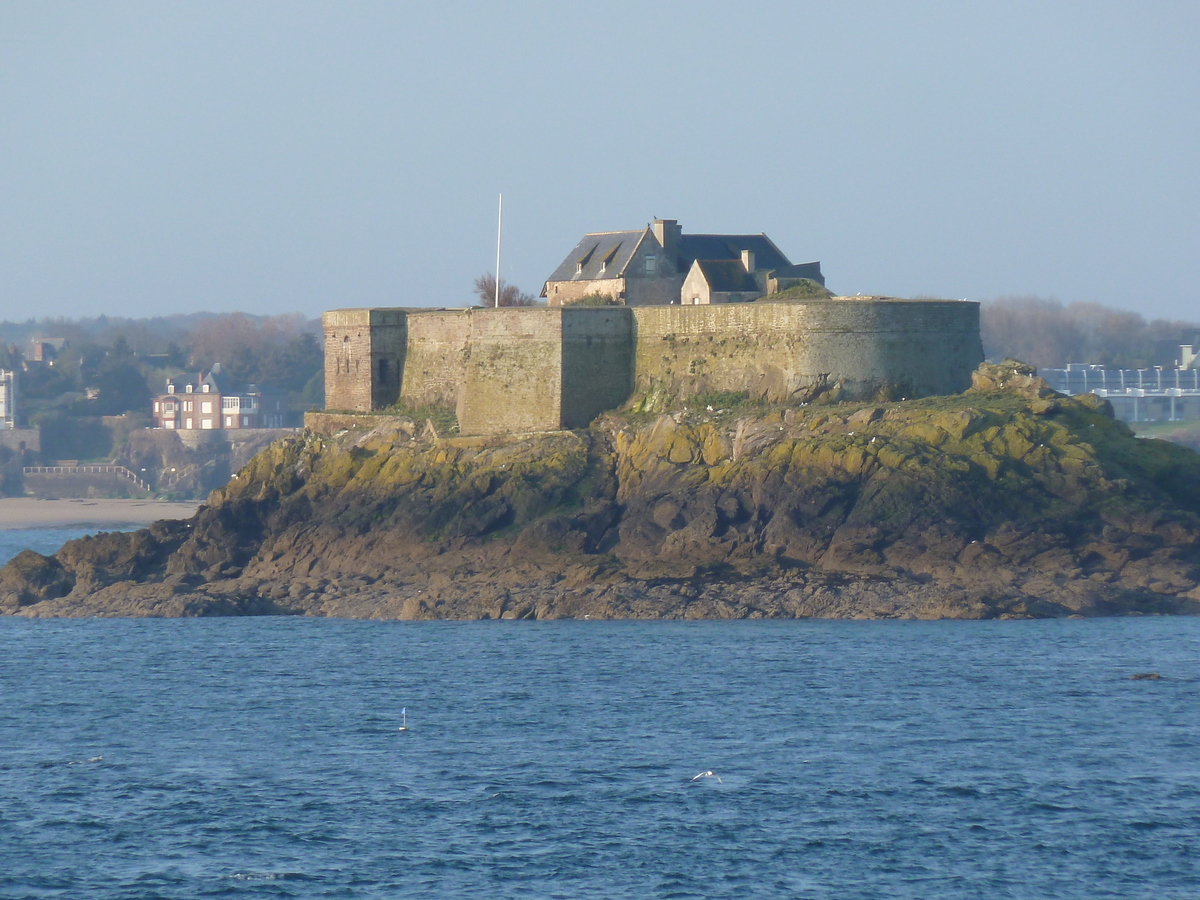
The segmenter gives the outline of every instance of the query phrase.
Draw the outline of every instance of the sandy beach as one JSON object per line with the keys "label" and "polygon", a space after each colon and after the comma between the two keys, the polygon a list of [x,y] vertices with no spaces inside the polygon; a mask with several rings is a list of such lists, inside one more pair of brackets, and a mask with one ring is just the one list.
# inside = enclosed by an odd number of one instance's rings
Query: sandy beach
{"label": "sandy beach", "polygon": [[64,499],[46,500],[30,498],[0,498],[0,530],[8,530],[77,525],[147,525],[160,519],[181,519],[191,517],[199,506],[199,502],[172,502],[130,499]]}

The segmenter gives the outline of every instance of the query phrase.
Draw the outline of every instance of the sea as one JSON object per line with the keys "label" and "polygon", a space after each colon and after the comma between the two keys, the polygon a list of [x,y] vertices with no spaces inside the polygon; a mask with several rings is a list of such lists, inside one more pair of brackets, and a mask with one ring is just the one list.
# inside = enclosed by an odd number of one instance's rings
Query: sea
{"label": "sea", "polygon": [[298,618],[32,620],[0,619],[0,898],[775,898],[1197,898],[1200,885],[1200,618],[1152,618],[1020,621],[596,621],[428,623]]}

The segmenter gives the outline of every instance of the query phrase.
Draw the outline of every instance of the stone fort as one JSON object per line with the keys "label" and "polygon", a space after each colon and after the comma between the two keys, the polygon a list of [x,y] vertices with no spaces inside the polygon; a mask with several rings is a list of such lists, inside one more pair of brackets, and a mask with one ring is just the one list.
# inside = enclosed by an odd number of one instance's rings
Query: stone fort
{"label": "stone fort", "polygon": [[841,399],[900,398],[955,393],[969,387],[971,373],[982,360],[978,302],[851,297],[772,301],[770,295],[752,302],[687,305],[562,306],[494,309],[363,308],[334,310],[324,313],[326,406],[329,411],[368,412],[396,405],[454,407],[462,434],[482,435],[581,428],[603,411],[618,407],[633,396],[658,391],[683,399],[714,392],[739,392],[776,402],[808,402],[824,394]]}

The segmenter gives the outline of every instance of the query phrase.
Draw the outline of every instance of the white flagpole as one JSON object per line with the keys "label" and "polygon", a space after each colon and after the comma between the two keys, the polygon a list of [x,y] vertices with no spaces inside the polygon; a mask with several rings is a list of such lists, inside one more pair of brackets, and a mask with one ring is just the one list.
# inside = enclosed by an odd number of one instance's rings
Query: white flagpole
{"label": "white flagpole", "polygon": [[502,193],[499,196],[498,222],[497,235],[497,250],[495,280],[495,293],[494,306],[499,309],[500,289],[500,273],[501,251],[502,219],[503,204]]}

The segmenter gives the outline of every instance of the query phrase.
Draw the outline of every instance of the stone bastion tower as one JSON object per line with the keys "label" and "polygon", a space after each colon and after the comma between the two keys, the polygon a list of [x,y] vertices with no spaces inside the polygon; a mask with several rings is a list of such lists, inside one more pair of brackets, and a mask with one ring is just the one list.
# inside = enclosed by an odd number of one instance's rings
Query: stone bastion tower
{"label": "stone bastion tower", "polygon": [[411,407],[437,405],[455,408],[462,434],[499,434],[581,428],[603,411],[617,407],[634,395],[660,391],[681,399],[712,392],[742,392],[774,402],[806,402],[833,390],[837,399],[906,398],[960,392],[970,386],[970,374],[982,360],[978,303],[966,301],[904,300],[876,297],[840,297],[779,302],[766,300],[703,306],[573,307],[483,309],[375,308],[339,309],[324,313],[326,406],[329,411],[370,412],[401,402]]}

